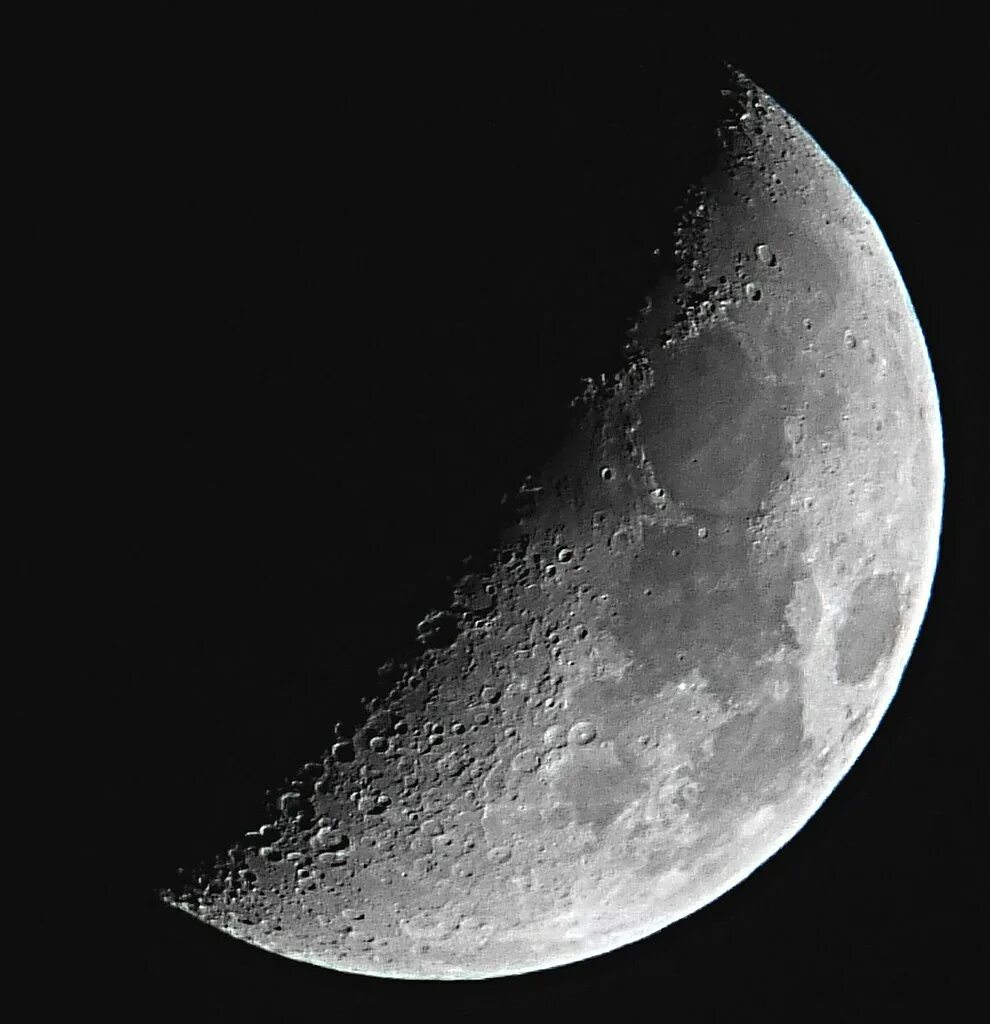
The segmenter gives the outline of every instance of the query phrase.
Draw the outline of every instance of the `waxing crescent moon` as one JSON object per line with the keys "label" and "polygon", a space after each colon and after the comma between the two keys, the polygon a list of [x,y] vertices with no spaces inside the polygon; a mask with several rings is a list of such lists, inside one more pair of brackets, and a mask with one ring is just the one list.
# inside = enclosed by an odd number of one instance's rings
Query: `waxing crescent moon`
{"label": "waxing crescent moon", "polygon": [[768,95],[739,74],[720,127],[721,163],[686,199],[676,236],[677,278],[657,284],[630,332],[622,371],[592,380],[574,400],[572,433],[539,475],[521,483],[497,559],[456,584],[449,606],[425,611],[418,627],[422,654],[395,668],[358,727],[340,732],[273,804],[271,818],[221,857],[215,870],[194,873],[165,900],[243,940],[311,964],[395,978],[484,978],[543,969],[601,954],[656,932],[709,903],[751,873],[807,823],[864,749],[893,697],[924,616],[937,556],[944,474],[937,394],[920,327],[884,238],[861,200],[812,138]]}

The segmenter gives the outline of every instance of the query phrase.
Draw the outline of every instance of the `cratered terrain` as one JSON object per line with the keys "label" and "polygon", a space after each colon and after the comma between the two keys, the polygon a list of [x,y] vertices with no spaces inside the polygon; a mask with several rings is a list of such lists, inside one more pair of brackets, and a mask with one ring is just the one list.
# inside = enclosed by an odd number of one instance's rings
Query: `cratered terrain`
{"label": "cratered terrain", "polygon": [[651,934],[707,904],[748,875],[794,835],[829,795],[868,742],[893,697],[924,614],[936,561],[943,481],[939,408],[923,337],[894,262],[877,225],[845,179],[804,129],[753,83],[737,75],[719,130],[720,164],[685,197],[675,241],[676,276],[657,283],[628,336],[622,369],[587,381],[573,401],[570,433],[539,473],[519,482],[495,556],[458,581],[446,606],[422,610],[419,655],[389,663],[359,722],[341,721],[323,753],[302,750],[298,774],[272,801],[270,816],[207,868],[192,869],[164,898],[236,937],[307,963],[392,978],[470,979],[527,972],[595,956]]}

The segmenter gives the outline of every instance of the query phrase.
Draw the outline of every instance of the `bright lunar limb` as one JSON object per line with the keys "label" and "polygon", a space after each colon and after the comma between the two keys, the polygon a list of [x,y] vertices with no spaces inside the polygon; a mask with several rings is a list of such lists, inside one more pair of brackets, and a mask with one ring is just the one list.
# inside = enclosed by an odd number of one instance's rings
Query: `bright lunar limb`
{"label": "bright lunar limb", "polygon": [[888,247],[869,212],[817,144],[773,99],[739,75],[720,131],[721,164],[687,199],[675,240],[679,276],[656,287],[629,336],[624,369],[610,379],[591,380],[574,402],[575,428],[539,478],[526,481],[496,560],[458,583],[448,608],[430,611],[419,625],[423,654],[393,671],[357,729],[341,730],[274,803],[270,820],[166,899],[237,937],[311,964],[396,978],[483,978],[542,969],[601,954],[652,933],[704,906],[744,878],[791,838],[841,780],[872,735],[894,694],[922,621],[936,563],[943,485],[941,432],[936,392],[922,334]]}

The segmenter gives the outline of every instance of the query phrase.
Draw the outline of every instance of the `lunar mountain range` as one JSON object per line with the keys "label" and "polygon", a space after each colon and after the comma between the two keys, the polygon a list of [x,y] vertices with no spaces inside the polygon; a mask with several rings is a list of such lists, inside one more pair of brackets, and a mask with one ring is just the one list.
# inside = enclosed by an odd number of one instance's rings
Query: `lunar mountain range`
{"label": "lunar mountain range", "polygon": [[937,557],[943,486],[941,430],[936,390],[921,330],[887,245],[870,213],[815,141],[769,96],[740,74],[726,96],[718,165],[685,199],[674,242],[678,273],[652,291],[628,335],[621,372],[586,381],[572,403],[573,424],[564,445],[513,495],[497,558],[458,581],[447,607],[426,610],[417,628],[421,653],[402,663],[389,662],[358,726],[340,724],[322,753],[303,750],[297,775],[272,801],[269,818],[205,868],[193,869],[163,899],[242,940],[304,962],[365,974],[401,978],[472,979],[534,971],[598,955],[649,935],[706,905],[749,874],[798,832],[843,777],[872,736],[896,690],[924,615]]}

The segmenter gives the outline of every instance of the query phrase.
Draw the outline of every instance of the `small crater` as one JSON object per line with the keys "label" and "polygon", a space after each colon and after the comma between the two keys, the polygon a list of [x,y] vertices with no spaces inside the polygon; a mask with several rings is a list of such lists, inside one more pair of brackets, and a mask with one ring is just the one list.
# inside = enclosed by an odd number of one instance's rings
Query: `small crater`
{"label": "small crater", "polygon": [[775,266],[777,262],[776,256],[767,244],[762,243],[755,246],[755,254],[760,261],[769,266]]}
{"label": "small crater", "polygon": [[338,829],[331,827],[321,827],[310,839],[310,844],[312,848],[330,852],[334,852],[346,849],[349,845],[349,837]]}
{"label": "small crater", "polygon": [[299,811],[302,806],[302,796],[299,792],[293,791],[283,793],[279,799],[279,806],[281,811],[286,814],[293,814]]}
{"label": "small crater", "polygon": [[597,735],[597,731],[594,725],[587,721],[579,721],[572,726],[568,734],[569,742],[576,746],[584,746],[594,741]]}
{"label": "small crater", "polygon": [[547,750],[559,749],[567,746],[567,734],[564,728],[559,725],[554,725],[546,729],[543,735],[543,739],[544,745]]}
{"label": "small crater", "polygon": [[457,636],[457,619],[448,612],[432,612],[419,622],[417,629],[417,637],[420,643],[429,648],[442,648],[449,647],[455,640]]}
{"label": "small crater", "polygon": [[540,765],[540,757],[533,749],[527,748],[515,755],[511,762],[511,768],[513,771],[526,774],[534,772]]}

